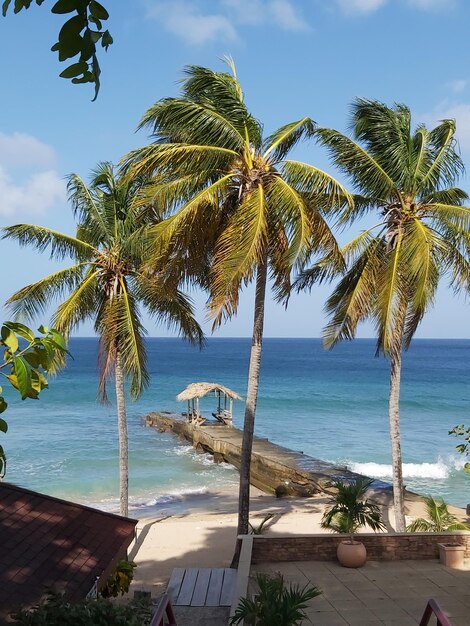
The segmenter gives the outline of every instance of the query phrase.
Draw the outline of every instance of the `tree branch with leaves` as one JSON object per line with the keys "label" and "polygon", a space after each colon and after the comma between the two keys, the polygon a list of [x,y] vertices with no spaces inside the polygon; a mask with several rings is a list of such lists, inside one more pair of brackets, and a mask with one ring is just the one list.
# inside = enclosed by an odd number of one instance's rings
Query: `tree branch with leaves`
{"label": "tree branch with leaves", "polygon": [[[66,344],[63,337],[58,331],[42,326],[37,329],[41,336],[36,336],[32,330],[23,324],[8,321],[3,323],[0,330],[0,346],[4,349],[3,356],[3,362],[0,362],[0,376],[18,392],[22,400],[30,399],[37,400],[41,392],[49,386],[45,374],[54,373],[67,352]],[[4,449],[0,444],[0,479],[5,475],[7,462]],[[0,385],[0,415],[8,409],[8,404],[3,394],[3,389]],[[5,419],[0,417],[0,431],[6,434],[8,430],[8,425]]]}
{"label": "tree branch with leaves", "polygon": [[[58,35],[58,41],[52,46],[51,51],[58,53],[59,62],[64,62],[74,58],[76,60],[60,73],[60,77],[70,79],[73,84],[93,83],[95,87],[94,101],[97,97],[100,87],[100,76],[101,72],[97,53],[99,44],[107,51],[113,40],[109,30],[104,28],[103,23],[108,20],[109,14],[106,8],[95,0],[58,0],[51,8],[52,14],[67,15],[73,14],[63,24]],[[13,9],[15,14],[30,8],[33,0],[14,0]],[[13,0],[4,0],[2,7],[2,15],[6,16]],[[36,5],[42,5],[45,0],[35,0]]]}

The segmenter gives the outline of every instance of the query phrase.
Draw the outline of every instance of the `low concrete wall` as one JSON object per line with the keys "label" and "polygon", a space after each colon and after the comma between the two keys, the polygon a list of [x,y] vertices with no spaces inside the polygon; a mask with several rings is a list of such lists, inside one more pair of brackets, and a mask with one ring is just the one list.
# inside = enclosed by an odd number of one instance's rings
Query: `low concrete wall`
{"label": "low concrete wall", "polygon": [[[439,557],[438,543],[457,543],[465,546],[465,558],[470,558],[470,531],[456,531],[436,534],[432,533],[362,534],[357,535],[367,548],[368,559],[375,560],[416,560],[435,559]],[[338,543],[348,537],[342,535],[316,534],[318,535],[278,536],[253,536],[252,563],[287,561],[327,561],[336,560],[336,551]]]}
{"label": "low concrete wall", "polygon": [[[252,555],[253,535],[245,535],[243,538],[239,561],[237,570],[237,574],[235,590],[230,611],[230,617],[233,617],[241,599],[247,597],[248,597],[248,587],[250,575],[250,569],[252,561]],[[243,623],[239,625],[243,626]]]}

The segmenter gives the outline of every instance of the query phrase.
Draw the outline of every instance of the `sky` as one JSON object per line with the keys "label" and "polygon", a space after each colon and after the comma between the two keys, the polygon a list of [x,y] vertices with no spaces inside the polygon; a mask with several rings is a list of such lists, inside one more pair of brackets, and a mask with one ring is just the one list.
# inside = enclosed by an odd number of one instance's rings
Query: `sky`
{"label": "sky", "polygon": [[[145,110],[160,98],[177,95],[184,65],[195,64],[223,70],[222,56],[232,55],[249,109],[263,122],[266,134],[286,123],[308,115],[319,124],[347,132],[349,104],[357,96],[377,99],[390,105],[401,101],[411,108],[415,121],[432,125],[442,118],[455,118],[462,157],[470,168],[470,2],[466,0],[132,0],[101,0],[110,12],[108,26],[116,43],[100,55],[102,86],[97,102],[92,102],[93,86],[75,86],[57,75],[65,68],[50,51],[64,18],[50,14],[51,0],[22,13],[0,18],[0,50],[3,57],[0,108],[0,227],[23,222],[43,225],[73,234],[75,226],[66,197],[66,177],[73,172],[86,179],[98,161],[118,162],[126,152],[149,142],[145,131],[134,132]],[[325,286],[291,298],[287,311],[269,298],[266,310],[265,336],[277,337],[319,337],[326,322],[322,307],[332,287]],[[15,242],[0,241],[0,304],[18,289],[58,268],[43,254],[19,248]],[[470,338],[469,302],[457,297],[442,283],[434,306],[420,326],[416,337]],[[253,290],[249,288],[242,295],[238,316],[218,330],[217,336],[250,336],[252,322]],[[335,173],[324,151],[313,143],[302,143],[293,156]],[[167,331],[145,318],[145,325],[150,336],[166,336]],[[204,294],[193,293],[200,322],[204,322]],[[373,336],[373,328],[364,324],[357,336]],[[77,334],[91,336],[92,326],[86,323]],[[464,177],[459,186],[470,192],[469,179]],[[352,231],[340,235],[345,240],[356,233]],[[2,320],[9,317],[8,310],[2,310]]]}

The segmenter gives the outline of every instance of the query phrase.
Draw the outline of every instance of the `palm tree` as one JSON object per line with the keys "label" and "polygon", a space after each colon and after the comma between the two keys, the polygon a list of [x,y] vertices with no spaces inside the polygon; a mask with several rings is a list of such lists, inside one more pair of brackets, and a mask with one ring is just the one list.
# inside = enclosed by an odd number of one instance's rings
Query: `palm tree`
{"label": "palm tree", "polygon": [[[408,348],[418,326],[433,301],[440,278],[447,274],[453,287],[468,286],[470,282],[469,245],[470,209],[462,206],[468,195],[454,185],[463,170],[463,164],[457,151],[454,120],[443,120],[431,131],[421,124],[412,132],[410,110],[400,103],[391,108],[374,100],[357,99],[352,106],[352,128],[354,140],[332,129],[318,129],[318,140],[327,147],[335,164],[349,176],[355,188],[354,205],[345,207],[340,214],[340,223],[347,224],[370,213],[378,215],[376,224],[362,232],[342,249],[349,268],[327,302],[326,308],[331,317],[325,331],[325,346],[331,347],[341,340],[354,338],[358,323],[367,319],[372,320],[377,330],[377,350],[390,358],[391,368],[389,406],[396,530],[404,532],[405,528],[403,484],[399,418],[400,379],[403,350]],[[304,272],[298,284],[299,288],[310,286],[317,280],[331,278],[331,270],[326,262]]]}
{"label": "palm tree", "polygon": [[111,163],[101,163],[94,172],[89,187],[74,173],[68,178],[69,199],[78,222],[76,236],[66,235],[44,227],[25,224],[16,225],[3,229],[3,238],[15,239],[23,246],[32,246],[41,251],[50,248],[51,258],[60,259],[71,257],[75,263],[23,288],[11,296],[8,302],[15,315],[30,318],[46,311],[54,299],[62,300],[53,316],[53,326],[66,337],[86,319],[94,320],[95,330],[99,337],[99,399],[107,401],[106,381],[114,372],[119,439],[120,513],[128,515],[128,443],[126,419],[125,379],[130,378],[131,398],[136,399],[149,383],[144,340],[145,330],[142,324],[139,305],[143,305],[151,316],[176,328],[192,342],[202,342],[202,331],[193,316],[190,303],[167,276],[157,272],[150,275],[144,270],[145,254],[145,224],[140,217],[140,195],[146,184],[142,178],[130,180],[115,176]]}
{"label": "palm tree", "polygon": [[441,532],[459,530],[470,530],[469,524],[459,521],[455,515],[449,512],[446,503],[441,499],[434,499],[431,495],[424,498],[426,506],[426,512],[429,519],[417,518],[407,526],[407,532]]}
{"label": "palm tree", "polygon": [[202,275],[201,269],[209,256],[211,267],[206,285],[210,291],[209,311],[215,327],[236,313],[240,289],[255,278],[254,318],[241,457],[238,534],[248,533],[250,466],[262,347],[265,297],[268,273],[273,281],[275,294],[279,299],[289,294],[291,270],[303,266],[313,249],[335,256],[337,250],[336,243],[319,209],[345,201],[349,195],[338,182],[317,167],[285,158],[291,149],[302,139],[312,136],[314,124],[308,116],[284,126],[265,138],[261,123],[248,112],[233,63],[227,59],[232,73],[217,72],[192,65],[186,68],[181,97],[159,100],[145,114],[139,126],[151,128],[154,143],[131,152],[126,158],[125,167],[135,175],[148,174],[155,176],[154,205],[165,207],[168,217],[153,228],[154,244],[154,262],[183,259],[193,274]]}

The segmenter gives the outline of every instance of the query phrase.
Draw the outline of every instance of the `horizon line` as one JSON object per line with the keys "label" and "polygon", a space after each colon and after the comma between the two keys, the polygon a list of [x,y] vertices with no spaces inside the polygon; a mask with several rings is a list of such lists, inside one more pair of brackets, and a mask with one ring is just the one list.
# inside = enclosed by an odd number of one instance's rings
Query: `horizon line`
{"label": "horizon line", "polygon": [[[264,336],[263,340],[269,339],[298,340],[322,340],[322,337],[298,336]],[[470,340],[470,337],[419,337],[413,338],[412,342],[424,340],[428,341],[433,340],[439,341],[446,340],[457,341]],[[245,339],[252,340],[252,336],[225,336],[221,337],[215,336],[207,336],[205,340]],[[173,339],[185,341],[185,337],[173,336],[163,336],[145,335],[143,339]],[[355,341],[368,340],[376,340],[376,337],[360,337],[349,340],[344,340],[338,343],[351,343]],[[88,335],[84,336],[78,335],[75,335],[68,338],[71,339],[99,339],[98,335]]]}

